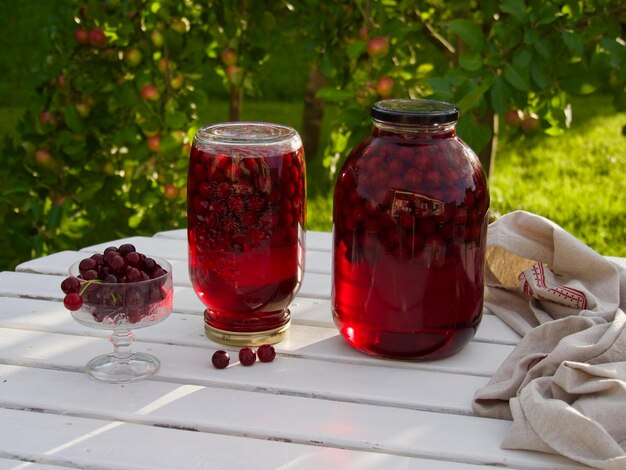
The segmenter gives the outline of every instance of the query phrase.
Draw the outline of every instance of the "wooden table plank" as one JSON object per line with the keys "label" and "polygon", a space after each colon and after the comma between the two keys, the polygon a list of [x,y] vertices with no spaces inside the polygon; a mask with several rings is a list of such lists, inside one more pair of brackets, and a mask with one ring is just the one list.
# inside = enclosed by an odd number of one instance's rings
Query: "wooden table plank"
{"label": "wooden table plank", "polygon": [[[474,392],[484,385],[518,342],[520,337],[492,314],[486,314],[475,338],[461,353],[438,361],[408,361],[382,360],[361,353],[348,346],[334,327],[330,303],[332,234],[319,232],[308,232],[306,272],[302,289],[291,306],[293,321],[288,338],[277,345],[278,357],[273,363],[243,367],[235,361],[238,348],[224,348],[203,336],[202,305],[191,287],[187,266],[186,230],[161,231],[153,237],[130,237],[75,251],[61,252],[21,264],[14,273],[0,272],[0,422],[0,468],[21,466],[21,460],[32,460],[43,468],[57,465],[96,469],[139,468],[401,468],[466,469],[480,465],[540,469],[574,469],[582,466],[560,457],[531,452],[501,450],[499,445],[511,422],[474,417],[470,406]],[[132,241],[140,251],[169,259],[173,265],[175,289],[174,313],[162,323],[136,332],[135,350],[154,353],[163,363],[158,374],[138,383],[119,385],[98,383],[83,372],[84,363],[94,355],[112,351],[104,331],[87,328],[74,321],[62,305],[60,285],[69,265],[97,249]],[[210,366],[210,354],[220,347],[228,350],[234,358],[230,367],[219,371]],[[616,258],[615,262],[626,267],[626,260]]]}
{"label": "wooden table plank", "polygon": [[[11,297],[20,297],[61,301],[64,297],[59,285],[64,277],[22,272],[18,273],[0,272],[0,296]],[[332,318],[331,306],[329,300],[306,296],[308,292],[303,288],[290,307],[294,323],[299,324],[335,328]],[[486,314],[478,330],[476,341],[510,345],[518,344],[519,335],[491,314]],[[204,307],[191,287],[184,287],[176,286],[174,296],[174,312],[202,315]],[[37,286],[36,290],[31,289],[33,285]]]}
{"label": "wooden table plank", "polygon": [[[378,366],[382,365],[407,369],[438,371],[449,373],[460,373],[482,377],[490,377],[512,350],[513,346],[494,343],[472,342],[461,352],[450,357],[434,361],[413,361],[383,360],[364,354],[348,346],[334,327],[310,327],[294,323],[287,338],[276,346],[279,351],[290,355],[314,359],[322,359],[350,364],[360,364]],[[9,327],[25,328],[37,331],[55,331],[72,334],[86,334],[92,336],[104,336],[105,332],[77,325],[59,302],[40,303],[31,299],[5,297],[0,299],[0,314],[1,322]],[[204,335],[202,318],[198,315],[175,314],[163,322],[149,328],[137,330],[136,334],[138,342],[155,342],[202,347],[209,346],[216,349],[216,344],[208,340]],[[29,312],[36,312],[30,316]]]}
{"label": "wooden table plank", "polygon": [[[50,256],[37,259],[19,266],[20,277],[16,279],[14,273],[0,274],[0,279],[5,278],[9,284],[3,288],[0,284],[0,293],[5,292],[8,296],[12,292],[17,295],[29,295],[30,279],[39,283],[45,282],[47,284],[31,295],[36,295],[40,298],[63,298],[56,284],[60,283],[60,279],[50,280],[26,276],[39,273],[65,276],[65,268],[56,267],[68,265],[84,256],[78,252],[66,251]],[[294,321],[313,325],[334,327],[329,297],[331,280],[330,275],[307,273],[297,299],[291,306]],[[188,289],[176,289],[176,310],[188,313],[201,313],[205,309],[191,288],[186,262],[178,260],[170,260],[173,265],[173,277],[175,286],[186,287]],[[493,342],[504,344],[517,344],[519,336],[515,331],[490,314],[486,314],[476,336],[476,341]]]}
{"label": "wooden table plank", "polygon": [[[21,460],[16,456],[10,455],[16,458],[4,458],[0,457],[0,470],[58,470],[67,469],[67,466],[63,465],[57,465],[38,463],[30,461]],[[2,453],[0,450],[0,454]]]}
{"label": "wooden table plank", "polygon": [[460,463],[419,459],[387,454],[325,447],[320,445],[306,445],[206,432],[197,432],[154,425],[147,425],[102,419],[6,409],[0,409],[0,420],[7,425],[0,427],[0,453],[13,455],[25,460],[89,469],[192,469],[230,470],[238,468],[257,469],[295,468],[300,469],[343,468],[359,468],[368,469],[387,468],[410,469],[416,465],[437,470],[472,470],[478,467]]}
{"label": "wooden table plank", "polygon": [[[520,451],[506,451],[499,448],[498,437],[504,434],[510,425],[507,421],[368,405],[253,392],[245,390],[229,390],[198,385],[164,383],[150,380],[124,386],[106,385],[89,379],[84,374],[47,370],[40,371],[16,366],[0,366],[0,376],[6,380],[0,390],[0,402],[5,408],[53,410],[64,415],[171,428],[192,429],[200,433],[224,434],[275,442],[286,441],[300,445],[315,444],[331,448],[367,451],[374,449],[381,454],[460,461],[476,464],[523,466],[527,468],[545,468],[546,464],[555,469],[580,468],[565,458]],[[40,388],[42,383],[48,384],[43,394]]]}
{"label": "wooden table plank", "polygon": [[[208,344],[204,348],[137,341],[132,344],[134,350],[155,355],[161,362],[161,368],[157,374],[157,379],[178,382],[201,384],[218,384],[232,388],[270,390],[282,395],[322,398],[326,400],[381,404],[395,407],[454,412],[458,414],[472,414],[471,401],[475,390],[485,385],[489,378],[421,369],[413,370],[400,367],[382,367],[378,364],[349,363],[322,359],[307,358],[279,353],[279,359],[271,364],[259,363],[249,369],[237,364],[237,350],[230,349],[232,366],[221,372],[211,366],[210,358],[217,346]],[[63,370],[82,371],[87,361],[100,354],[112,352],[112,346],[104,338],[25,330],[0,328],[0,359],[2,363]],[[138,329],[134,334],[141,335]]]}

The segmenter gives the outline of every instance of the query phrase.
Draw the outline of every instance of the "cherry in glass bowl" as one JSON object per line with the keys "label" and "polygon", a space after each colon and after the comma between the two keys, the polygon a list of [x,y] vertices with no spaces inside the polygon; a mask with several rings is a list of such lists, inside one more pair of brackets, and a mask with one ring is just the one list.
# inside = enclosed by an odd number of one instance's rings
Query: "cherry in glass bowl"
{"label": "cherry in glass bowl", "polygon": [[[70,311],[74,319],[83,325],[112,332],[109,338],[114,348],[113,352],[93,358],[86,364],[86,372],[96,379],[111,383],[123,383],[139,380],[155,373],[160,367],[160,361],[152,355],[132,351],[131,346],[134,336],[131,330],[152,326],[166,319],[172,311],[173,297],[172,268],[166,260],[152,257],[162,269],[155,278],[133,282],[113,283],[96,280],[86,281],[81,279],[81,289],[82,305],[78,309]],[[74,277],[80,278],[79,262],[70,267],[69,274]]]}

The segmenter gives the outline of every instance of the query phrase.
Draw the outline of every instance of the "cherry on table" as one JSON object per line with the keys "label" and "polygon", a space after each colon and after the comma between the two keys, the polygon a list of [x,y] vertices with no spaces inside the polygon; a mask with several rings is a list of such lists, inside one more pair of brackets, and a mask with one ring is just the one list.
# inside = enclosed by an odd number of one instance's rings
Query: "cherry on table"
{"label": "cherry on table", "polygon": [[246,347],[240,350],[238,355],[240,363],[244,366],[249,366],[253,365],[256,361],[257,354],[252,348]]}
{"label": "cherry on table", "polygon": [[272,345],[268,344],[263,344],[258,348],[257,353],[258,357],[261,362],[271,362],[275,359],[276,355],[275,349]]}
{"label": "cherry on table", "polygon": [[229,354],[223,350],[219,350],[214,352],[211,360],[214,367],[218,369],[222,369],[226,368],[229,364],[230,358]]}

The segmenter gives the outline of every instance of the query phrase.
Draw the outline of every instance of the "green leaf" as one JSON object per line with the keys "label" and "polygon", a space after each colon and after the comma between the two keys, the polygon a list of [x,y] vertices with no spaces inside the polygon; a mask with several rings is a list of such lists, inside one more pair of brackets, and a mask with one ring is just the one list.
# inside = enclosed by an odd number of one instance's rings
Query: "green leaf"
{"label": "green leaf", "polygon": [[617,90],[613,98],[613,103],[615,107],[618,111],[626,111],[626,87]]}
{"label": "green leaf", "polygon": [[622,24],[624,21],[622,16],[620,22],[620,17],[616,17],[604,18],[606,22],[606,31],[605,36],[612,38],[621,38],[623,37],[621,33],[622,29]]}
{"label": "green leaf", "polygon": [[564,16],[570,19],[574,19],[578,18],[582,15],[583,7],[582,2],[571,1],[567,3],[562,7],[561,11]]}
{"label": "green leaf", "polygon": [[526,69],[529,65],[532,58],[532,53],[528,48],[524,48],[515,52],[512,62],[518,69]]}
{"label": "green leaf", "polygon": [[520,70],[513,65],[507,64],[504,70],[504,76],[507,81],[515,88],[521,91],[529,91],[529,86],[528,81]]}
{"label": "green leaf", "polygon": [[139,214],[134,214],[129,217],[128,222],[129,227],[134,229],[138,227],[141,223],[143,219],[143,216]]}
{"label": "green leaf", "polygon": [[446,25],[450,31],[457,35],[471,48],[479,50],[483,49],[485,45],[485,39],[479,25],[472,21],[467,19],[456,19],[447,22]]}
{"label": "green leaf", "polygon": [[495,39],[499,46],[499,47],[507,49],[513,49],[523,42],[524,38],[524,33],[521,27],[514,22],[513,23],[509,22],[505,23],[499,20],[498,22],[492,23],[491,34]]}
{"label": "green leaf", "polygon": [[67,145],[63,146],[63,149],[64,153],[71,157],[74,157],[80,154],[84,151],[86,147],[84,143],[82,142],[74,142]]}
{"label": "green leaf", "polygon": [[105,182],[95,179],[91,179],[88,184],[82,184],[76,194],[76,201],[85,203],[93,199],[95,195],[99,192]]}
{"label": "green leaf", "polygon": [[459,63],[462,68],[471,72],[475,72],[479,70],[483,65],[484,61],[480,54],[476,52],[469,51],[460,55],[459,59]]}
{"label": "green leaf", "polygon": [[479,8],[485,18],[493,17],[497,10],[498,0],[479,0]]}
{"label": "green leaf", "polygon": [[562,88],[572,94],[586,95],[591,94],[597,91],[598,87],[587,75],[576,72],[570,73],[562,80]]}
{"label": "green leaf", "polygon": [[540,4],[540,8],[538,22],[539,25],[547,25],[552,23],[561,18],[561,16],[557,5],[549,4],[542,1]]}
{"label": "green leaf", "polygon": [[491,85],[491,80],[485,80],[477,87],[465,95],[464,95],[462,99],[456,103],[459,109],[462,113],[467,112],[477,106],[484,95]]}
{"label": "green leaf", "polygon": [[496,113],[500,114],[504,114],[509,107],[512,96],[512,91],[506,81],[502,76],[497,76],[490,91],[490,95],[492,106]]}
{"label": "green leaf", "polygon": [[366,41],[361,40],[357,40],[347,46],[346,51],[348,57],[352,60],[356,59],[365,52],[366,46],[367,45]]}
{"label": "green leaf", "polygon": [[218,42],[214,40],[214,41],[209,42],[205,49],[205,53],[207,57],[215,59],[219,57],[219,54],[218,49],[219,45]]}
{"label": "green leaf", "polygon": [[325,87],[318,90],[316,94],[316,98],[317,98],[332,102],[337,102],[346,100],[354,97],[354,93],[350,91],[340,89],[333,87]]}
{"label": "green leaf", "polygon": [[524,34],[524,40],[525,44],[530,45],[532,45],[536,43],[540,38],[540,34],[538,30],[534,29],[530,28],[532,29],[527,29]]}
{"label": "green leaf", "polygon": [[576,54],[577,56],[581,56],[584,49],[584,45],[582,37],[580,34],[572,31],[564,31],[562,34],[562,38],[569,50]]}
{"label": "green leaf", "polygon": [[540,88],[543,89],[547,88],[551,83],[550,74],[549,76],[548,67],[544,61],[538,57],[535,57],[532,62],[530,66],[530,75],[535,84]]}
{"label": "green leaf", "polygon": [[71,145],[75,140],[74,139],[73,134],[67,131],[64,130],[59,132],[58,136],[57,141],[61,147],[63,147],[67,145]]}
{"label": "green leaf", "polygon": [[165,116],[165,120],[166,124],[169,128],[175,129],[179,129],[184,127],[186,123],[186,115],[182,112],[178,111],[178,112],[169,113]]}
{"label": "green leaf", "polygon": [[523,23],[527,20],[528,16],[526,10],[526,6],[524,0],[504,0],[500,8],[503,12],[511,14],[515,18],[519,21]]}
{"label": "green leaf", "polygon": [[168,29],[164,33],[165,43],[171,48],[176,49],[180,49],[183,44],[183,35],[177,33],[177,32]]}
{"label": "green leaf", "polygon": [[194,91],[193,98],[198,105],[205,105],[209,103],[209,98],[205,91],[203,90],[198,89]]}
{"label": "green leaf", "polygon": [[604,35],[607,29],[607,22],[605,17],[597,16],[593,16],[589,21],[586,28],[585,33],[591,37],[596,36],[600,36]]}
{"label": "green leaf", "polygon": [[67,105],[64,110],[64,115],[65,123],[67,124],[68,128],[74,131],[79,132],[84,131],[84,122],[78,112],[73,105]]}
{"label": "green leaf", "polygon": [[545,37],[534,43],[534,47],[537,52],[543,57],[547,59],[550,58],[552,48],[551,43],[549,39]]}
{"label": "green leaf", "polygon": [[48,214],[48,230],[52,231],[56,230],[60,225],[63,213],[62,206],[56,204],[52,204],[50,211]]}
{"label": "green leaf", "polygon": [[453,95],[450,83],[446,79],[439,77],[430,77],[425,80],[430,87],[433,93],[437,98],[445,101],[453,99]]}
{"label": "green leaf", "polygon": [[273,29],[276,25],[276,19],[274,15],[268,11],[264,11],[261,22],[262,25],[265,30],[269,30]]}
{"label": "green leaf", "polygon": [[357,128],[362,125],[365,117],[363,112],[361,108],[349,106],[347,107],[339,114],[338,119],[339,121],[344,123],[347,127],[353,129]]}
{"label": "green leaf", "polygon": [[125,146],[136,142],[137,136],[137,127],[130,125],[121,128],[116,131],[112,136],[112,140],[114,144],[119,147]]}
{"label": "green leaf", "polygon": [[336,73],[329,55],[330,54],[326,53],[321,56],[320,61],[320,69],[322,73],[326,78],[330,78],[334,77],[335,73]]}
{"label": "green leaf", "polygon": [[489,142],[493,133],[487,124],[477,122],[472,114],[467,114],[460,117],[457,127],[457,130],[460,137],[471,147],[474,152],[479,153]]}
{"label": "green leaf", "polygon": [[609,59],[611,64],[613,68],[618,69],[620,68],[623,61],[626,60],[626,48],[622,42],[618,42],[618,40],[611,38],[604,38],[599,42],[605,50],[609,52]]}
{"label": "green leaf", "polygon": [[565,132],[564,128],[554,126],[546,129],[544,131],[545,134],[555,137],[563,135]]}
{"label": "green leaf", "polygon": [[33,219],[39,219],[43,211],[43,206],[42,202],[38,199],[32,199],[26,201],[23,207],[24,211],[30,211],[33,215]]}
{"label": "green leaf", "polygon": [[178,153],[180,150],[180,143],[175,140],[171,135],[165,135],[160,140],[160,151],[163,153],[168,154],[173,152]]}

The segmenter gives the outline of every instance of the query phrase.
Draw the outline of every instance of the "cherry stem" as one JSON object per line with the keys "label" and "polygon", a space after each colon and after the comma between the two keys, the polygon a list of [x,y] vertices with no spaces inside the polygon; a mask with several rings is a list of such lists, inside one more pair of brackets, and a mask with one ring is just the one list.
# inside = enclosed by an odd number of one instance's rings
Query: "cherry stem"
{"label": "cherry stem", "polygon": [[89,281],[84,280],[80,280],[80,283],[81,287],[79,293],[82,297],[82,295],[91,284],[96,283],[102,283],[102,281],[98,279],[94,279],[92,280],[87,280]]}

